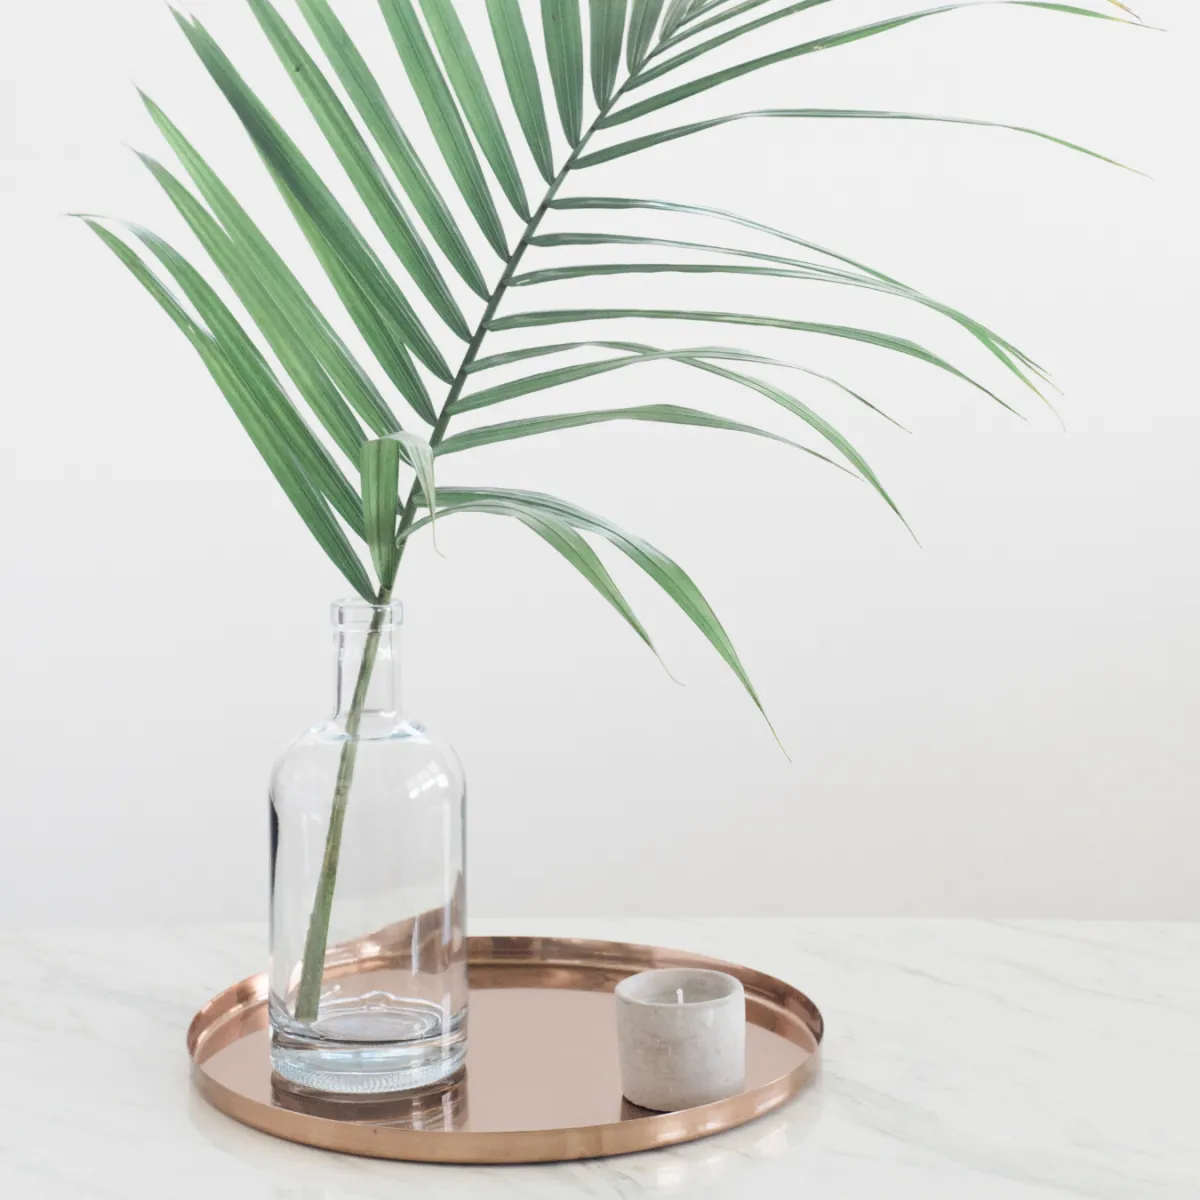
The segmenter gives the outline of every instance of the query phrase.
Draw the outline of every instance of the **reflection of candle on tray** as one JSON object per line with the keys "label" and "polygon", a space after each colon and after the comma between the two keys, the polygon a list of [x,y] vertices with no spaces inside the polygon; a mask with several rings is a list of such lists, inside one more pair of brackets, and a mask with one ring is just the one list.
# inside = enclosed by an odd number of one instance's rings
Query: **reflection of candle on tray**
{"label": "reflection of candle on tray", "polygon": [[745,1073],[745,1001],[742,983],[724,972],[695,968],[671,968],[649,971],[623,979],[616,987],[618,1036],[623,1094],[635,1105],[659,1111],[673,1111],[725,1099],[743,1090]]}

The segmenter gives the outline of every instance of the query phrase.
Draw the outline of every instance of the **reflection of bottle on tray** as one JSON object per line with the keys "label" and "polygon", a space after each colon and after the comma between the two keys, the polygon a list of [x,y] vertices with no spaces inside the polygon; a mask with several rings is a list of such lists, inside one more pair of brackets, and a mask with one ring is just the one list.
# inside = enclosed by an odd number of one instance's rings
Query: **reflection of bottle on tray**
{"label": "reflection of bottle on tray", "polygon": [[289,1110],[324,1119],[430,1132],[453,1132],[466,1126],[468,1112],[466,1074],[462,1071],[455,1079],[423,1091],[381,1097],[359,1096],[334,1096],[291,1087],[275,1076],[272,1089],[272,1100],[275,1105]]}

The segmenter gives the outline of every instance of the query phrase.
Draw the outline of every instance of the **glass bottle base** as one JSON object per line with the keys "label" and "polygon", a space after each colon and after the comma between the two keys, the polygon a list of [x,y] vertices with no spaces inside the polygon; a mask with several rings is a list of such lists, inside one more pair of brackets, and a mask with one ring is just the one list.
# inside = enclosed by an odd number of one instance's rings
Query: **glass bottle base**
{"label": "glass bottle base", "polygon": [[415,1001],[403,1007],[394,1007],[385,1015],[373,1011],[339,1012],[320,1017],[313,1025],[299,1025],[287,1015],[272,1014],[271,1057],[272,1070],[285,1084],[318,1092],[351,1095],[381,1095],[427,1088],[448,1079],[462,1068],[466,1054],[465,1012],[448,1028],[444,1025],[442,1009]]}

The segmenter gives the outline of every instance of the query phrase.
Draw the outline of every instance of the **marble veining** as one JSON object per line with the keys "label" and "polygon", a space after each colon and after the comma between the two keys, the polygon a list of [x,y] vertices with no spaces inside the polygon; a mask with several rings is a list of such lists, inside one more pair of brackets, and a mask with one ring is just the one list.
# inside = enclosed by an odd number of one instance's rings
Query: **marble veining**
{"label": "marble veining", "polygon": [[553,919],[473,922],[473,932],[599,937],[669,945],[743,962],[792,981],[816,999],[829,1023],[822,1074],[788,1107],[726,1135],[649,1154],[537,1167],[459,1168],[353,1159],[274,1141],[209,1110],[189,1089],[183,1033],[193,1012],[212,992],[260,968],[265,956],[262,929],[225,926],[0,934],[0,1196],[18,1200],[394,1200],[396,1196],[556,1198],[696,1197],[702,1200],[909,1200],[1200,1200],[1200,925],[1054,921]]}

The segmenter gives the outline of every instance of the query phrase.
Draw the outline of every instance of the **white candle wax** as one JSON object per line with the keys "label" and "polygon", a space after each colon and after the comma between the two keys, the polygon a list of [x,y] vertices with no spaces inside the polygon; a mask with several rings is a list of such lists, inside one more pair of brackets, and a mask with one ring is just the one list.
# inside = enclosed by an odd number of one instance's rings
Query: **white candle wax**
{"label": "white candle wax", "polygon": [[634,1104],[657,1111],[674,1111],[720,1100],[743,1091],[745,1074],[745,1001],[742,983],[724,972],[689,968],[669,968],[644,972],[622,980],[616,988],[618,1037],[623,1094]]}

